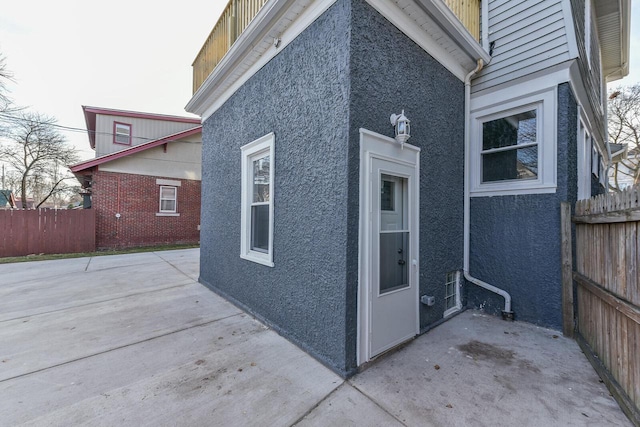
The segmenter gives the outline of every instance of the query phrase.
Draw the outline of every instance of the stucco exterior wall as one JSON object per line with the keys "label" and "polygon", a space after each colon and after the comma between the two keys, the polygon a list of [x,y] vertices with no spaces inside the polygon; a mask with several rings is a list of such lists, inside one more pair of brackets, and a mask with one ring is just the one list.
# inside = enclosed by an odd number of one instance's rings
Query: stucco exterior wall
{"label": "stucco exterior wall", "polygon": [[[282,334],[338,372],[346,374],[353,370],[355,361],[346,358],[347,304],[345,297],[347,290],[347,185],[350,171],[346,156],[348,140],[350,0],[338,0],[335,4],[241,87],[224,105],[205,121],[203,129],[203,179],[201,260],[200,281],[262,319]],[[275,133],[275,165],[273,258],[275,267],[268,267],[240,258],[241,172],[241,147],[271,132]]]}
{"label": "stucco exterior wall", "polygon": [[[463,84],[363,0],[340,0],[245,84],[204,123],[201,265],[200,281],[245,308],[344,376],[354,372],[356,365],[359,213],[359,128],[365,128],[388,136],[394,134],[388,117],[404,108],[413,123],[411,143],[421,147],[421,294],[436,295],[436,306],[419,310],[423,330],[443,317],[446,272],[462,269],[463,151]],[[240,259],[240,147],[270,132],[275,132],[274,245],[274,268]]]}
{"label": "stucco exterior wall", "polygon": [[[200,180],[180,180],[180,185],[177,190],[177,211],[181,216],[157,216],[159,209],[159,185],[156,180],[171,178],[164,176],[148,176],[98,171],[93,174],[92,208],[96,213],[96,249],[107,249],[146,246],[165,244],[197,244],[200,236],[198,228],[200,221]],[[115,217],[118,212],[120,217]]]}
{"label": "stucco exterior wall", "polygon": [[[573,204],[577,197],[577,105],[568,83],[558,86],[557,172],[557,189],[555,194],[543,194],[485,197],[475,197],[471,199],[471,238],[470,271],[472,275],[509,292],[512,297],[512,308],[517,319],[560,330],[562,325],[561,290],[560,223],[560,203],[565,200]],[[504,306],[504,299],[474,285],[468,285],[468,304],[498,315]]]}
{"label": "stucco exterior wall", "polygon": [[349,258],[349,305],[353,307],[357,282],[359,167],[359,128],[365,128],[392,137],[394,132],[388,117],[403,110],[411,122],[411,139],[407,142],[421,148],[420,161],[420,295],[434,295],[437,303],[431,307],[420,304],[420,326],[423,331],[442,319],[445,308],[445,285],[446,273],[462,269],[463,257],[464,84],[409,39],[397,28],[362,0],[353,0],[352,13],[351,58],[350,67],[351,83],[349,161],[349,228],[348,253],[354,255]]}

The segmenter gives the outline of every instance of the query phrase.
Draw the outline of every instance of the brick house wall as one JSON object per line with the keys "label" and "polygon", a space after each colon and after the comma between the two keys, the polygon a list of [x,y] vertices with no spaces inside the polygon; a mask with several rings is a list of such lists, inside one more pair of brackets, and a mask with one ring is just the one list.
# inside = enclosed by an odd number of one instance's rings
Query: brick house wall
{"label": "brick house wall", "polygon": [[[198,244],[200,237],[199,227],[200,221],[200,199],[201,181],[121,173],[105,172],[97,170],[93,174],[92,197],[92,207],[96,213],[96,249],[107,249],[146,246],[165,244]],[[181,185],[177,189],[177,211],[180,216],[157,216],[159,209],[159,186],[157,179],[179,181]],[[118,212],[120,217],[115,217]]]}

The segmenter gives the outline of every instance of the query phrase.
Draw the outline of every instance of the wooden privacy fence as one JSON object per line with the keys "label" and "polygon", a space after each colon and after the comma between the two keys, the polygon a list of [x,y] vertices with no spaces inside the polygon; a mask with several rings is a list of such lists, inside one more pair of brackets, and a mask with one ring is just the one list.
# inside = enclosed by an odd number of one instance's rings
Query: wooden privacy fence
{"label": "wooden privacy fence", "polygon": [[9,209],[11,210],[0,210],[0,257],[19,256],[44,253],[49,254],[83,252],[90,252],[95,251],[95,211],[91,209],[75,210],[59,210],[49,209],[27,210]]}
{"label": "wooden privacy fence", "polygon": [[[572,275],[575,285],[577,302],[573,305],[572,295],[565,300],[565,319],[573,320],[573,313],[567,313],[568,303],[576,307],[576,339],[624,411],[636,425],[640,425],[640,280],[637,273],[640,262],[640,187],[636,186],[622,193],[602,195],[588,200],[577,202],[573,219],[575,226],[575,270]],[[574,287],[570,275],[565,282],[565,290],[568,296]],[[568,219],[566,204],[563,208],[566,223]],[[563,262],[571,260],[570,252]]]}

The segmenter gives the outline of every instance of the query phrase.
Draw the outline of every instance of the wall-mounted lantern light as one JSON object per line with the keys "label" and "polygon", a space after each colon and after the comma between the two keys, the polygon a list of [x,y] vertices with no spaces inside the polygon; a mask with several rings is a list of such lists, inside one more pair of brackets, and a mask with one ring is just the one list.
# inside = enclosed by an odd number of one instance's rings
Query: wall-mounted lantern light
{"label": "wall-mounted lantern light", "polygon": [[394,114],[390,115],[390,120],[391,124],[395,127],[395,138],[398,143],[400,143],[402,148],[404,143],[410,138],[410,121],[405,115],[403,109],[400,115]]}

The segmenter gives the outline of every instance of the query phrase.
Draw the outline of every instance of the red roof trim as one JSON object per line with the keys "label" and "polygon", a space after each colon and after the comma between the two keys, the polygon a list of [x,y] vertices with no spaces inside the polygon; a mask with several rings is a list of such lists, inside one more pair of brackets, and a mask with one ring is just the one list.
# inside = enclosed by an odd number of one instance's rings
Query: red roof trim
{"label": "red roof trim", "polygon": [[201,132],[203,126],[198,126],[193,128],[152,141],[137,145],[132,147],[83,162],[68,166],[71,171],[75,173],[124,157],[152,148],[190,136]]}
{"label": "red roof trim", "polygon": [[116,116],[148,119],[169,121],[198,124],[202,124],[200,118],[195,118],[180,116],[165,115],[161,114],[140,112],[134,111],[120,110],[87,106],[83,106],[84,114],[88,113],[108,115]]}
{"label": "red roof trim", "polygon": [[92,149],[95,149],[96,115],[99,114],[115,116],[137,118],[157,120],[178,122],[181,123],[190,123],[200,125],[202,121],[198,118],[193,118],[181,116],[177,116],[122,110],[86,106],[82,106],[85,118],[90,145]]}

